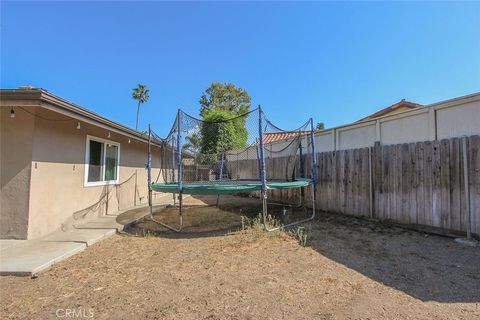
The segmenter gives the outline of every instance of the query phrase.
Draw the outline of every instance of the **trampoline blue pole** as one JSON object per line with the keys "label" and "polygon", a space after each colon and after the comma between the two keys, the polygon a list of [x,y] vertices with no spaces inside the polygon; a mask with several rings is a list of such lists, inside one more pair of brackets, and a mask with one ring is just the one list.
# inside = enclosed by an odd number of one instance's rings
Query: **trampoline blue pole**
{"label": "trampoline blue pole", "polygon": [[258,161],[257,160],[258,164],[258,170],[259,176],[257,177],[261,178],[261,167],[260,163],[259,146],[259,141],[257,138],[256,149],[256,154]]}
{"label": "trampoline blue pole", "polygon": [[266,179],[266,170],[265,166],[264,149],[263,129],[262,120],[263,113],[260,105],[259,107],[259,146],[260,168],[260,175],[262,186],[262,193],[265,199],[266,197],[266,192],[267,188]]}
{"label": "trampoline blue pole", "polygon": [[313,195],[315,201],[316,195],[317,172],[316,151],[315,142],[313,118],[310,118],[311,130],[311,134],[310,132],[311,138],[311,145],[312,161],[311,176],[312,174],[313,190],[314,190]]}
{"label": "trampoline blue pole", "polygon": [[147,166],[148,196],[149,212],[151,216],[152,214],[152,193],[151,182],[152,184],[151,173],[152,160],[151,151],[151,135],[152,137],[151,127],[149,123],[148,128],[148,147]]}
{"label": "trampoline blue pole", "polygon": [[259,158],[259,166],[261,182],[262,209],[263,223],[265,230],[269,230],[267,224],[267,197],[266,170],[265,166],[264,143],[263,134],[262,115],[263,117],[261,106],[259,106],[259,142],[258,146]]}
{"label": "trampoline blue pole", "polygon": [[174,183],[175,181],[175,148],[175,141],[173,141],[172,144],[171,152],[172,156],[172,181],[170,182]]}
{"label": "trampoline blue pole", "polygon": [[304,167],[303,158],[303,150],[302,143],[301,141],[302,137],[300,137],[299,151],[300,169],[300,177],[303,178],[305,177]]}
{"label": "trampoline blue pole", "polygon": [[179,108],[177,116],[177,157],[178,165],[177,163],[178,169],[178,187],[179,193],[182,193],[183,187],[182,165],[182,161],[181,142],[181,111]]}

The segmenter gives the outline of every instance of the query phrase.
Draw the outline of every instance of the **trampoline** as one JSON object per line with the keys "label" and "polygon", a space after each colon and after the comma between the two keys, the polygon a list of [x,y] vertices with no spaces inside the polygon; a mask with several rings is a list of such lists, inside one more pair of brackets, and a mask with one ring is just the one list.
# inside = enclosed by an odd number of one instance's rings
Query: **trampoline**
{"label": "trampoline", "polygon": [[[213,183],[210,181],[202,181],[190,183],[184,183],[182,190],[183,194],[194,195],[222,195],[252,192],[262,190],[262,182],[259,180],[224,180],[222,181],[216,181]],[[267,181],[266,184],[267,190],[276,190],[296,188],[306,187],[312,183],[312,179],[301,178],[291,181],[283,181],[279,180],[275,181]],[[155,191],[169,193],[178,193],[178,184],[172,183],[152,183],[151,188]]]}
{"label": "trampoline", "polygon": [[[252,111],[229,118],[213,119],[199,119],[178,110],[176,119],[167,137],[162,138],[149,128],[149,141],[147,161],[150,215],[152,220],[171,230],[181,232],[183,225],[183,195],[217,195],[217,206],[219,196],[250,193],[259,196],[262,202],[262,217],[265,230],[272,231],[283,227],[287,227],[315,219],[316,181],[316,167],[314,126],[312,118],[295,130],[283,130],[271,123],[260,106]],[[299,201],[301,205],[305,205],[305,188],[311,189],[311,216],[273,229],[267,225],[268,195],[277,190],[293,189],[300,188]],[[152,195],[153,191],[173,194],[175,202],[178,198],[179,218],[179,226],[175,227],[154,219],[152,212]],[[160,152],[160,172],[155,182],[152,182],[152,140],[161,145]],[[307,160],[312,170],[307,174],[304,169]]]}

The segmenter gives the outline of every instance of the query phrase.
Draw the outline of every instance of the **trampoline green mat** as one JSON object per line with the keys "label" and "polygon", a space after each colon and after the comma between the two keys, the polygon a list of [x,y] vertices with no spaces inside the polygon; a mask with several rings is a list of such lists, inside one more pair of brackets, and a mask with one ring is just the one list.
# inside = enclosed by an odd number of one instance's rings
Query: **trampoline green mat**
{"label": "trampoline green mat", "polygon": [[[188,183],[183,183],[183,193],[191,195],[208,195],[231,194],[245,192],[260,191],[262,187],[262,184],[260,180],[223,180],[221,181],[212,181]],[[272,190],[298,188],[307,186],[312,183],[312,179],[297,179],[292,181],[276,180],[267,181],[267,189]],[[159,192],[172,193],[178,193],[178,183],[151,183],[152,190]]]}

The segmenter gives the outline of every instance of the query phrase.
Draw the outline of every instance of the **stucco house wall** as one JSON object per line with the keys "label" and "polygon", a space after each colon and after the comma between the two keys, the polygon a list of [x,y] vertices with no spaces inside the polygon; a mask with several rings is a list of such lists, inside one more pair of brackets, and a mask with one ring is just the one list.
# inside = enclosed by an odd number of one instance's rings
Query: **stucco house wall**
{"label": "stucco house wall", "polygon": [[0,110],[0,171],[0,234],[1,238],[10,238],[23,239],[27,238],[29,223],[28,217],[29,213],[29,194],[33,136],[34,124],[34,120],[26,114],[19,114],[14,118],[9,117],[11,109],[2,107]]}
{"label": "stucco house wall", "polygon": [[[145,168],[148,144],[131,139],[119,134],[110,132],[110,139],[108,130],[87,124],[81,124],[80,129],[76,129],[76,123],[68,122],[57,122],[45,121],[40,118],[36,118],[34,131],[31,174],[31,187],[29,209],[30,215],[29,219],[30,225],[28,232],[28,238],[34,238],[39,237],[60,228],[67,229],[77,224],[102,215],[115,213],[139,205],[146,205],[148,200],[147,173]],[[119,185],[88,186],[84,186],[86,143],[87,135],[120,143],[119,176]],[[159,171],[159,152],[152,152],[152,176],[157,178]],[[52,118],[59,115],[47,110],[38,110],[37,113],[43,117]]]}
{"label": "stucco house wall", "polygon": [[[1,193],[0,238],[29,239],[38,238],[58,230],[67,230],[87,221],[106,214],[116,214],[127,209],[148,204],[147,172],[146,167],[148,145],[144,139],[138,139],[108,128],[73,118],[50,109],[36,101],[8,101],[3,98],[1,110]],[[119,175],[118,184],[91,186],[85,186],[86,154],[87,135],[120,144]],[[152,144],[152,181],[163,181],[160,169],[160,146]],[[154,193],[153,203],[158,203],[162,198],[160,194]],[[16,105],[14,118],[10,117],[11,105]],[[29,108],[28,104],[37,105]]]}

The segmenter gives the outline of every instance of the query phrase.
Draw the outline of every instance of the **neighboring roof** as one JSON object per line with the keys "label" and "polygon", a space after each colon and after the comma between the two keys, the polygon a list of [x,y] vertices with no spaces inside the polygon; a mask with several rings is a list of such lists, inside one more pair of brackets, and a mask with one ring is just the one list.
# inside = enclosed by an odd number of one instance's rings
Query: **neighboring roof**
{"label": "neighboring roof", "polygon": [[310,131],[285,131],[285,132],[265,133],[264,134],[264,143],[270,143],[286,139],[300,135],[305,135],[310,133]]}
{"label": "neighboring roof", "polygon": [[370,120],[383,116],[392,112],[396,110],[404,108],[413,109],[423,107],[423,105],[407,101],[403,98],[402,100],[390,106],[380,110],[372,114],[357,121],[355,122],[362,122],[360,121]]}
{"label": "neighboring roof", "polygon": [[[104,117],[85,108],[52,94],[44,89],[27,86],[16,89],[0,89],[0,101],[33,101],[31,102],[39,101],[41,104],[29,103],[28,106],[35,106],[47,108],[61,113],[67,116],[96,125],[106,127],[111,130],[140,140],[148,143],[148,135],[111,120]],[[15,107],[17,105],[7,105]]]}

